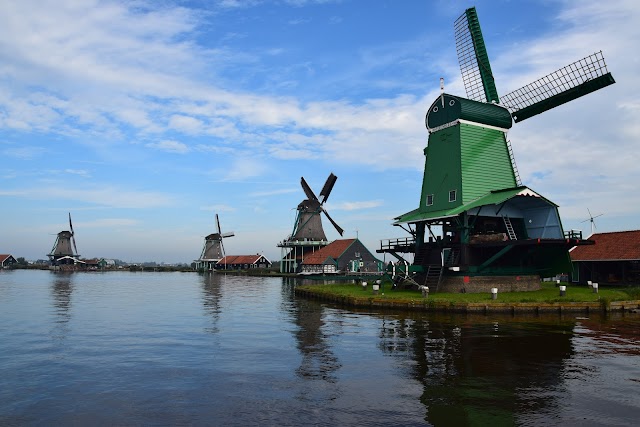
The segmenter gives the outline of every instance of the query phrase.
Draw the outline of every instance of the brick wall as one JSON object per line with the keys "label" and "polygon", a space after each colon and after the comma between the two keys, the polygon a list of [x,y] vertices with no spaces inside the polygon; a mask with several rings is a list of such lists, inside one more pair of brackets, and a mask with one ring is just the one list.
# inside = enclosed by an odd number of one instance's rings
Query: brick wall
{"label": "brick wall", "polygon": [[498,292],[534,291],[541,289],[540,277],[536,275],[530,275],[528,276],[446,276],[442,278],[442,281],[438,288],[438,292],[447,292],[490,293],[492,288],[498,288]]}

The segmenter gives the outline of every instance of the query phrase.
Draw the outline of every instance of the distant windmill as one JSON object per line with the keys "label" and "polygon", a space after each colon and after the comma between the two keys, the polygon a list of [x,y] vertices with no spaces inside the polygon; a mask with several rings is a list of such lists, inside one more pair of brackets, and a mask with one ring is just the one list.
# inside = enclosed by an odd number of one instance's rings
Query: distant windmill
{"label": "distant windmill", "polygon": [[337,179],[337,177],[331,172],[320,193],[320,200],[314,193],[303,177],[301,177],[301,186],[307,198],[299,203],[293,230],[290,236],[278,245],[282,250],[281,272],[292,273],[297,272],[306,255],[310,254],[328,244],[327,238],[322,225],[322,215],[323,213],[342,237],[344,231],[331,217],[323,206],[330,194]]}
{"label": "distant windmill", "polygon": [[229,232],[223,233],[221,230],[219,218],[218,214],[215,215],[217,231],[205,237],[205,242],[202,251],[200,259],[196,261],[197,265],[197,269],[212,271],[218,262],[225,257],[225,253],[223,239],[234,236],[234,232]]}
{"label": "distant windmill", "polygon": [[337,179],[337,178],[332,172],[327,179],[320,193],[321,200],[318,199],[303,177],[301,177],[301,185],[307,198],[300,203],[297,208],[298,212],[291,239],[294,240],[301,240],[305,239],[314,240],[327,240],[322,226],[321,213],[324,213],[327,218],[342,237],[344,231],[330,216],[323,206],[327,200]]}
{"label": "distant windmill", "polygon": [[79,257],[77,250],[74,232],[70,212],[69,214],[69,223],[70,231],[62,231],[57,234],[57,237],[53,247],[48,255],[52,264],[54,265],[63,264],[74,264],[74,259]]}
{"label": "distant windmill", "polygon": [[595,216],[592,215],[589,209],[590,208],[587,208],[589,215],[589,219],[582,221],[583,223],[589,221],[591,224],[591,235],[595,234],[594,233],[594,230],[598,227],[596,227],[594,219],[603,215],[604,214],[599,214]]}

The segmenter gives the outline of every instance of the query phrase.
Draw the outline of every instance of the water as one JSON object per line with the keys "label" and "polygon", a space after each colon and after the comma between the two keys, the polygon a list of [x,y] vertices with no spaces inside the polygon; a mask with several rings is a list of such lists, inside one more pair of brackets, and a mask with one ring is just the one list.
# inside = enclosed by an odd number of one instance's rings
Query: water
{"label": "water", "polygon": [[0,272],[0,425],[363,425],[598,425],[621,426],[636,425],[640,415],[640,316],[634,314],[580,317],[575,315],[526,317],[352,311],[294,297],[291,280],[188,273],[59,273],[17,270]]}

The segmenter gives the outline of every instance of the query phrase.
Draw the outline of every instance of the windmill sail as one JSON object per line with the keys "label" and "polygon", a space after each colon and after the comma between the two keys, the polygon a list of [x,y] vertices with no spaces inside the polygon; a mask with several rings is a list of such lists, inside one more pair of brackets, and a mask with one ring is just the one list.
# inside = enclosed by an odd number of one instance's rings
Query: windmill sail
{"label": "windmill sail", "polygon": [[611,73],[609,73],[601,51],[585,57],[502,97],[498,94],[476,11],[474,7],[466,10],[454,23],[456,48],[462,76],[468,99],[490,103],[500,103],[509,110],[515,122],[519,122],[573,100],[615,83]]}
{"label": "windmill sail", "polygon": [[344,231],[330,216],[327,211],[324,208],[322,209],[327,218],[332,224],[341,236],[342,236]]}
{"label": "windmill sail", "polygon": [[73,229],[71,217],[70,212],[69,215],[69,222],[71,234],[72,243],[73,243],[74,252],[77,254],[77,250],[75,238],[75,234]]}
{"label": "windmill sail", "polygon": [[305,194],[309,200],[317,201],[318,200],[316,196],[304,178],[305,177],[301,177],[301,185]]}
{"label": "windmill sail", "polygon": [[481,102],[499,102],[499,99],[492,71],[490,65],[486,48],[480,27],[475,7],[466,10],[464,14],[457,19],[454,26],[455,32],[456,49],[466,92],[469,99]]}
{"label": "windmill sail", "polygon": [[515,122],[521,121],[615,83],[614,77],[608,71],[602,52],[600,51],[559,69],[550,74],[504,96],[501,99],[502,104],[510,110]]}
{"label": "windmill sail", "polygon": [[322,202],[320,203],[325,203],[327,200],[332,190],[334,185],[337,180],[337,177],[332,173],[331,172],[325,183],[320,193],[321,198],[322,196]]}

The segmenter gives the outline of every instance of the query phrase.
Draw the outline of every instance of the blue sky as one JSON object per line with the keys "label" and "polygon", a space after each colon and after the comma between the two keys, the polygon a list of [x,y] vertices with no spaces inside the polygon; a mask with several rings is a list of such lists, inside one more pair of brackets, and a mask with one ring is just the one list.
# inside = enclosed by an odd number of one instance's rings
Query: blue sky
{"label": "blue sky", "polygon": [[[33,259],[46,258],[58,232],[67,229],[67,213],[71,211],[78,249],[83,257],[118,258],[127,261],[190,262],[200,255],[204,236],[214,231],[214,214],[219,213],[223,230],[237,233],[224,242],[228,254],[262,253],[274,261],[281,256],[276,244],[291,233],[297,204],[305,197],[298,182],[303,175],[317,194],[331,171],[339,178],[325,207],[349,237],[357,236],[374,252],[381,239],[406,236],[402,230],[391,225],[394,217],[418,207],[427,135],[423,120],[427,108],[439,93],[439,78],[444,77],[446,92],[464,96],[453,36],[453,22],[467,7],[476,6],[500,95],[507,93],[584,56],[602,50],[617,84],[518,124],[509,132],[523,183],[559,205],[564,228],[590,231],[587,208],[596,216],[597,231],[640,229],[640,149],[640,53],[640,5],[637,1],[547,0],[536,1],[314,0],[129,1],[0,1],[0,252]],[[340,237],[327,221],[324,228],[330,240]]]}

